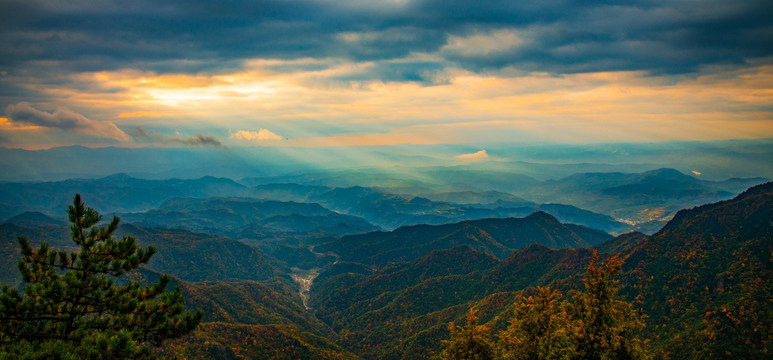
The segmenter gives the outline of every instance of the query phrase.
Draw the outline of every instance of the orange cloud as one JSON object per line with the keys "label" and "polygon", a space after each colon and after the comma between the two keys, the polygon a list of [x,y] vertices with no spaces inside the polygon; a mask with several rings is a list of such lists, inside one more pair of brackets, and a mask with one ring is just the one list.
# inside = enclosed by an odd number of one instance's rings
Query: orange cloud
{"label": "orange cloud", "polygon": [[134,111],[136,112],[121,113],[117,116],[120,118],[126,118],[147,117],[157,117],[162,116],[165,114],[161,112],[149,111]]}
{"label": "orange cloud", "polygon": [[252,131],[240,130],[230,135],[230,138],[237,139],[246,140],[252,142],[256,142],[275,141],[282,140],[281,136],[266,129],[261,129],[258,131]]}
{"label": "orange cloud", "polygon": [[[210,75],[156,74],[151,72],[123,71],[82,74],[73,79],[85,86],[44,87],[33,84],[28,86],[79,107],[89,107],[131,126],[140,117],[161,117],[182,126],[194,122],[199,125],[243,129],[258,122],[269,128],[281,121],[284,135],[293,138],[274,145],[301,146],[328,146],[453,143],[499,141],[549,141],[572,142],[688,140],[773,137],[773,90],[773,66],[762,62],[744,68],[714,67],[692,77],[654,76],[640,72],[602,72],[556,76],[541,73],[523,74],[510,68],[497,73],[478,74],[458,69],[448,69],[437,75],[445,81],[429,86],[417,83],[344,80],[374,66],[371,62],[352,63],[339,59],[304,59],[291,61],[256,59],[245,62],[245,68],[229,73]],[[510,48],[518,45],[517,33],[492,33],[454,39],[449,46],[484,37],[488,39],[506,38]],[[309,129],[319,128],[320,124],[349,131],[344,135],[322,136]],[[279,65],[297,66],[294,71],[278,72]],[[117,88],[125,91],[100,91]],[[238,136],[232,139],[249,140]],[[307,126],[312,121],[317,127]]]}
{"label": "orange cloud", "polygon": [[11,131],[16,130],[32,130],[41,129],[42,127],[34,125],[27,125],[15,123],[4,117],[0,117],[0,128]]}

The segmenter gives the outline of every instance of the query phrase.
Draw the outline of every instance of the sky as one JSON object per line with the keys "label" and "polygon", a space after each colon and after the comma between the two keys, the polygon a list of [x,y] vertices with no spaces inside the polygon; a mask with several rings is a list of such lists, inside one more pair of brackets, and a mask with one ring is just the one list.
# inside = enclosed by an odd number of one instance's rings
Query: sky
{"label": "sky", "polygon": [[201,147],[224,148],[242,146],[336,147],[426,144],[474,144],[483,151],[468,154],[470,159],[487,158],[486,143],[586,143],[773,138],[773,8],[767,0],[569,1],[365,0],[224,0],[220,1],[0,0],[0,147],[38,149],[69,145],[135,147]]}

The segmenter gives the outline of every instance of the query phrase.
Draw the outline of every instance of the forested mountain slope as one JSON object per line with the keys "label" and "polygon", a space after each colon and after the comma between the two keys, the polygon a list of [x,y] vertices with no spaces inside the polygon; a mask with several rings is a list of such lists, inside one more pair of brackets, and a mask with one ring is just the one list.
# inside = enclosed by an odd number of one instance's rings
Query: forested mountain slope
{"label": "forested mountain slope", "polygon": [[[277,267],[281,265],[265,255],[262,251],[235,240],[220,236],[179,229],[145,228],[130,224],[122,224],[116,232],[116,236],[130,235],[136,238],[138,243],[143,247],[154,246],[158,251],[148,264],[149,268],[164,273],[168,273],[186,281],[226,280],[230,279],[257,280],[269,280],[280,276],[285,271]],[[23,226],[12,223],[2,223],[0,227],[0,259],[4,260],[0,269],[0,281],[5,284],[15,284],[21,280],[16,264],[21,258],[17,241],[18,237],[26,237],[34,247],[44,242],[56,249],[72,249],[75,245],[70,239],[70,228],[65,225],[37,225]]]}
{"label": "forested mountain slope", "polygon": [[717,357],[753,358],[770,351],[770,345],[773,341],[773,310],[770,306],[773,302],[773,182],[751,188],[732,200],[680,211],[662,230],[626,254],[626,264],[622,278],[628,298],[640,301],[641,308],[650,317],[645,333],[658,346],[662,346],[674,354],[674,358],[700,358]]}
{"label": "forested mountain slope", "polygon": [[[620,276],[621,295],[647,316],[645,329],[640,335],[649,342],[650,351],[662,351],[676,358],[696,359],[711,358],[758,358],[770,356],[769,345],[773,340],[773,312],[770,308],[773,261],[773,183],[767,183],[750,189],[734,199],[681,211],[663,230],[650,237],[638,233],[626,234],[597,246],[603,256],[618,255],[626,261]],[[339,334],[338,343],[364,357],[388,359],[407,358],[418,359],[438,351],[447,332],[444,327],[448,321],[459,320],[470,306],[481,308],[482,320],[494,328],[503,326],[503,319],[510,316],[507,309],[515,294],[534,286],[550,286],[564,291],[581,287],[580,276],[591,255],[591,249],[567,249],[553,250],[540,245],[532,245],[516,251],[504,260],[496,260],[469,248],[436,251],[414,262],[371,272],[365,268],[324,277],[312,288],[312,305],[321,319],[331,325]],[[457,264],[464,264],[468,271],[458,272]]]}
{"label": "forested mountain slope", "polygon": [[[159,250],[147,267],[176,276],[190,307],[204,309],[206,322],[192,335],[169,343],[165,353],[191,358],[275,357],[285,353],[295,358],[423,359],[439,352],[450,321],[459,321],[470,307],[478,308],[481,320],[493,330],[502,329],[512,315],[512,304],[518,294],[531,292],[534,286],[550,286],[568,294],[568,290],[581,288],[581,277],[594,249],[603,256],[618,256],[626,261],[619,276],[620,295],[646,317],[646,326],[640,334],[650,350],[681,359],[730,358],[768,358],[773,337],[773,256],[773,182],[751,188],[733,199],[679,211],[665,227],[651,236],[633,232],[614,238],[600,231],[562,223],[542,211],[520,219],[486,219],[435,226],[423,225],[403,227],[392,231],[346,236],[315,245],[312,255],[333,258],[314,281],[307,311],[297,295],[298,288],[289,280],[287,268],[256,248],[230,238],[182,229],[156,228],[124,224],[117,232],[135,236],[142,246],[153,245]],[[27,237],[33,245],[46,241],[58,249],[69,249],[69,228],[56,218],[32,212],[15,216],[0,225],[1,282],[8,284],[19,282],[17,236]],[[292,212],[303,207],[310,217],[330,215],[329,210],[313,204],[289,204]],[[287,214],[263,213],[261,219],[274,219],[279,227]],[[229,202],[222,199],[200,200],[202,209],[211,206],[206,201]],[[172,201],[169,209],[190,205]],[[253,221],[237,214],[238,221]],[[309,250],[298,246],[297,252]]]}
{"label": "forested mountain slope", "polygon": [[303,359],[354,359],[356,356],[344,350],[332,341],[333,333],[328,327],[303,308],[293,289],[282,283],[262,283],[250,281],[230,282],[181,283],[188,307],[201,309],[205,312],[204,322],[193,333],[180,339],[172,340],[163,347],[164,354],[191,359],[276,359],[280,358]]}

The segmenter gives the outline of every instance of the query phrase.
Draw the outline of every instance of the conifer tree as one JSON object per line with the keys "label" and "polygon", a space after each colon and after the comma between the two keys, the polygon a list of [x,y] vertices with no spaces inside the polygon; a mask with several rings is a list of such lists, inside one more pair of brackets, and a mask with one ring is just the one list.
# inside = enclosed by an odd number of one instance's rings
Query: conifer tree
{"label": "conifer tree", "polygon": [[488,329],[484,326],[478,325],[478,318],[476,310],[470,309],[466,316],[466,324],[463,328],[452,323],[448,324],[451,335],[449,340],[443,340],[444,349],[440,355],[441,359],[448,360],[489,360],[494,358],[494,354],[493,347],[488,336]]}
{"label": "conifer tree", "polygon": [[586,269],[586,276],[583,280],[585,287],[585,292],[572,291],[573,302],[572,315],[579,323],[579,328],[577,334],[577,358],[606,360],[619,359],[639,359],[644,357],[641,342],[636,335],[643,326],[643,321],[637,316],[630,303],[616,299],[618,281],[613,278],[619,271],[624,261],[616,256],[608,258],[599,265],[598,251],[594,251],[592,258]]}
{"label": "conifer tree", "polygon": [[145,288],[139,281],[129,281],[119,286],[115,281],[121,276],[147,263],[156,251],[152,246],[144,249],[137,246],[134,238],[127,236],[115,241],[112,236],[120,222],[116,216],[106,227],[96,227],[102,216],[82,203],[80,196],[76,194],[73,205],[68,208],[72,239],[79,251],[69,252],[52,250],[46,243],[34,250],[26,239],[19,238],[22,258],[18,266],[25,284],[23,293],[4,285],[0,295],[0,358],[8,357],[34,359],[97,359],[154,358],[151,348],[161,345],[164,340],[181,336],[193,330],[202,319],[203,313],[185,310],[183,294],[178,286],[172,291],[165,290],[172,279],[164,274],[159,282]]}
{"label": "conifer tree", "polygon": [[523,299],[516,304],[513,318],[511,318],[509,327],[498,334],[499,340],[497,346],[498,354],[501,359],[513,360],[570,359],[575,355],[576,341],[576,322],[571,320],[568,311],[569,305],[566,301],[562,301],[562,296],[559,292],[548,287],[538,287],[536,295]]}

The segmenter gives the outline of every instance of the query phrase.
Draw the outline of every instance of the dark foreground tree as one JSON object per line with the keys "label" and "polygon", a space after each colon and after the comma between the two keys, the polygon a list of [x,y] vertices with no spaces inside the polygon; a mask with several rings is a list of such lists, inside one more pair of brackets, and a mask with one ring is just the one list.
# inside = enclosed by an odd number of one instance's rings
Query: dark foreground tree
{"label": "dark foreground tree", "polygon": [[452,323],[448,324],[451,335],[450,339],[443,341],[444,349],[440,355],[441,359],[448,360],[488,360],[494,358],[493,348],[488,337],[488,330],[485,326],[478,325],[478,319],[475,309],[470,309],[466,316],[466,323],[465,327],[461,327]]}
{"label": "dark foreground tree", "polygon": [[117,278],[148,262],[156,250],[152,247],[142,249],[137,246],[134,238],[128,236],[115,241],[112,236],[119,223],[117,216],[105,227],[96,227],[102,217],[94,210],[84,206],[78,194],[68,210],[73,242],[79,249],[74,252],[56,251],[43,244],[35,251],[24,237],[19,239],[23,259],[19,263],[19,269],[25,284],[23,293],[4,285],[0,297],[0,358],[53,359],[97,359],[154,358],[151,348],[159,346],[164,340],[181,336],[193,330],[204,316],[201,311],[192,312],[185,309],[181,290],[177,287],[172,291],[165,291],[171,278],[164,274],[159,282],[145,288],[139,281],[130,281],[120,286],[115,283]]}

